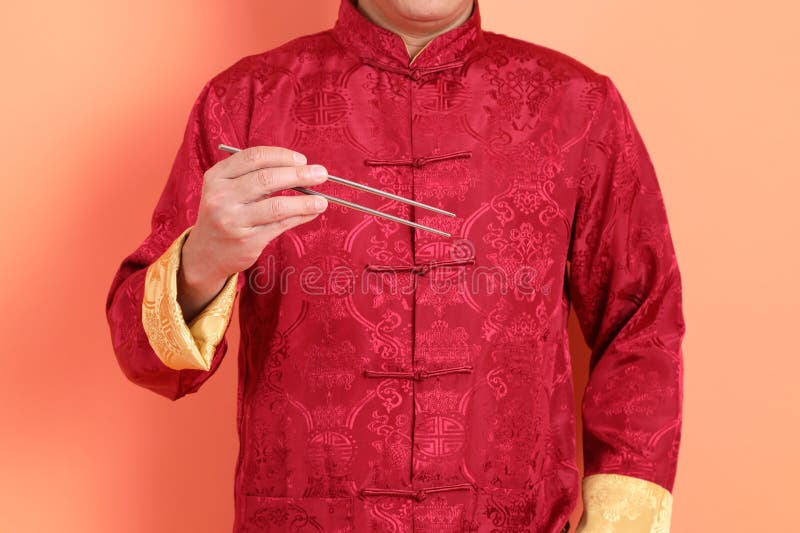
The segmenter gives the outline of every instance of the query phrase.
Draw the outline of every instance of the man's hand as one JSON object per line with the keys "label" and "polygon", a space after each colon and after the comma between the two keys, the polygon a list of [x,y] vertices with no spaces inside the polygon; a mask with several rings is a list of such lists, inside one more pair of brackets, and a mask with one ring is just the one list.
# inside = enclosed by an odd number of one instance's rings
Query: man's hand
{"label": "man's hand", "polygon": [[283,232],[313,219],[327,208],[327,201],[319,196],[304,195],[292,196],[269,196],[279,191],[293,187],[318,185],[327,180],[327,171],[322,165],[307,165],[305,156],[285,148],[268,146],[255,146],[240,151],[220,161],[205,172],[197,219],[182,248],[181,265],[178,275],[178,299],[187,324],[212,300],[232,274],[245,270],[254,264],[267,244]]}

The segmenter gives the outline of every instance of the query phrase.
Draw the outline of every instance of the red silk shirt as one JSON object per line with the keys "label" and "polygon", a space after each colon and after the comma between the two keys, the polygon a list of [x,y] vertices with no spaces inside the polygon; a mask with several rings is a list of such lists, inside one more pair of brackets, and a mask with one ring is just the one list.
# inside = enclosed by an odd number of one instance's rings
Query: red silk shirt
{"label": "red silk shirt", "polygon": [[[147,288],[175,279],[146,272],[176,250],[196,219],[204,171],[228,155],[217,145],[289,147],[338,175],[457,213],[450,218],[326,182],[318,190],[450,232],[447,238],[331,204],[325,213],[271,241],[254,266],[228,280],[228,295],[238,295],[241,330],[237,416],[240,445],[235,478],[235,532],[273,531],[390,532],[563,532],[580,493],[572,373],[566,327],[571,303],[591,352],[589,381],[582,406],[585,478],[641,481],[652,504],[654,490],[672,491],[681,433],[683,320],[680,276],[656,173],[626,105],[610,78],[557,51],[482,29],[477,1],[467,22],[433,39],[411,62],[401,37],[368,21],[348,0],[342,0],[336,26],[236,62],[205,84],[192,109],[183,140],[153,216],[151,233],[121,264],[109,292],[106,308],[117,360],[129,380],[173,400],[197,391],[214,373],[226,355],[226,338],[197,337],[197,322],[189,333],[208,350],[208,367],[183,367],[163,355],[189,337],[161,335],[176,316],[174,301],[147,307]],[[232,297],[210,318],[225,333]],[[655,513],[670,513],[665,498]]]}

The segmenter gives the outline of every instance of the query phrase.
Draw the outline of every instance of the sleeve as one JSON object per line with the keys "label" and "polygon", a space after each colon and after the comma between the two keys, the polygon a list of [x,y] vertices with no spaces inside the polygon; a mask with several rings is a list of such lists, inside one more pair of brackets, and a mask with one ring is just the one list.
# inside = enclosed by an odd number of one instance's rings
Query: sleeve
{"label": "sleeve", "polygon": [[576,532],[668,532],[682,423],[683,383],[682,341],[685,329],[682,307],[681,278],[670,233],[664,201],[652,162],[625,102],[611,80],[602,75],[604,100],[596,110],[585,140],[569,253],[569,292],[583,335],[591,350],[589,377],[582,403],[584,474],[582,489],[585,511]]}
{"label": "sleeve", "polygon": [[105,306],[114,352],[120,368],[130,381],[173,400],[195,391],[214,374],[228,349],[225,337],[235,294],[244,285],[244,273],[234,274],[217,297],[188,326],[184,321],[176,300],[175,282],[182,243],[196,219],[204,172],[224,156],[215,149],[219,143],[238,145],[238,132],[224,112],[211,80],[202,88],[191,109],[182,140],[167,180],[152,215],[150,233],[138,247],[123,260],[113,278]]}

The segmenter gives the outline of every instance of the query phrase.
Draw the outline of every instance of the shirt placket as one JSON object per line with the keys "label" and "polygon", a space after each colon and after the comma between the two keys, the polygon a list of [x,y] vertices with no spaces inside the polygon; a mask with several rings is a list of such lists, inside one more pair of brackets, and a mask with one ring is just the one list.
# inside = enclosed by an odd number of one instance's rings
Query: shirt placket
{"label": "shirt placket", "polygon": [[[450,160],[472,157],[472,151],[467,149],[446,151],[442,153],[418,153],[414,146],[414,128],[413,119],[420,82],[441,71],[461,67],[464,62],[459,61],[428,67],[414,67],[404,70],[368,61],[372,65],[406,76],[409,88],[411,135],[411,153],[409,157],[385,159],[372,158],[364,160],[367,166],[385,166],[410,167],[412,175],[412,198],[417,199],[416,186],[416,173],[427,166]],[[404,370],[394,371],[367,368],[361,373],[365,379],[397,379],[410,381],[412,400],[414,407],[414,420],[411,425],[411,464],[410,481],[414,483],[414,453],[418,428],[416,398],[417,389],[431,380],[447,379],[453,376],[471,374],[475,368],[470,364],[456,365],[440,368],[426,368],[418,362],[415,356],[419,345],[419,326],[416,313],[418,293],[415,289],[412,312],[413,320],[410,367]],[[412,250],[413,264],[368,264],[365,269],[375,272],[409,273],[413,275],[416,289],[416,281],[437,269],[465,267],[474,263],[475,257],[424,260],[419,257],[416,230],[412,230]],[[466,479],[464,482],[444,483],[416,488],[364,487],[358,491],[362,497],[373,497],[394,496],[421,502],[430,494],[453,491],[478,490],[474,484]],[[418,213],[416,208],[411,209],[411,219],[416,221]]]}

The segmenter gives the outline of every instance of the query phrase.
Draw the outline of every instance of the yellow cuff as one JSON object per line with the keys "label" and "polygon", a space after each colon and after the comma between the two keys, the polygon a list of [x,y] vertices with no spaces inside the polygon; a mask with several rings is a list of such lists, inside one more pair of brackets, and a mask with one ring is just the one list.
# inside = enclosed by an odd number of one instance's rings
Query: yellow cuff
{"label": "yellow cuff", "polygon": [[149,342],[159,359],[168,367],[176,370],[191,369],[209,370],[217,347],[223,337],[231,317],[236,294],[237,274],[231,275],[218,295],[187,326],[177,299],[177,275],[180,265],[182,245],[192,227],[188,227],[160,257],[147,268],[142,307],[142,323]]}
{"label": "yellow cuff", "polygon": [[619,474],[595,474],[584,477],[582,484],[582,492],[584,511],[575,533],[669,533],[670,527],[672,504],[672,493],[665,488],[651,481]]}

